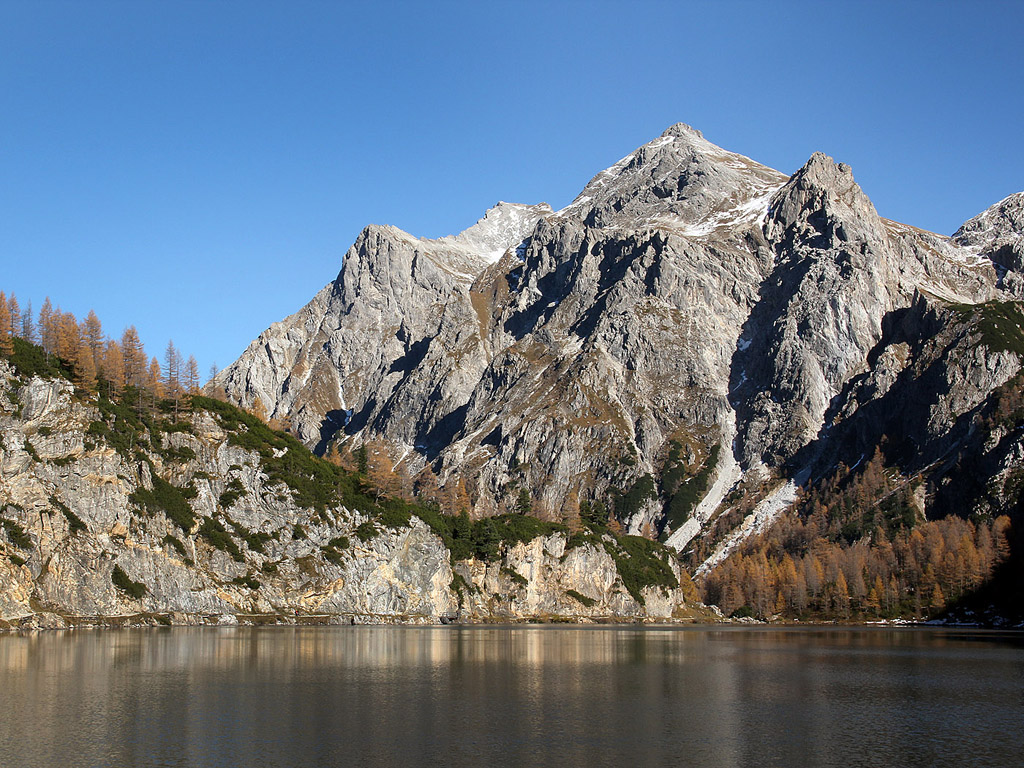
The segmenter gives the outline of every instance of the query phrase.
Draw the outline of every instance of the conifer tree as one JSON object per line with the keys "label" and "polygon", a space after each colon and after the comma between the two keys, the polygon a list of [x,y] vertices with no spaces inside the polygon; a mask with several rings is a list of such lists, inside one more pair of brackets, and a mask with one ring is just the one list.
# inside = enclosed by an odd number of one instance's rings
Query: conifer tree
{"label": "conifer tree", "polygon": [[13,292],[8,299],[8,310],[10,317],[11,336],[16,336],[20,335],[22,321],[20,307],[15,294]]}
{"label": "conifer tree", "polygon": [[428,463],[416,476],[414,483],[414,493],[423,503],[436,505],[440,508],[442,506],[443,496],[438,479],[436,475]]}
{"label": "conifer tree", "polygon": [[382,440],[372,440],[367,448],[368,477],[376,492],[378,500],[383,496],[398,496],[401,491],[400,479],[394,467],[392,458]]}
{"label": "conifer tree", "polygon": [[190,355],[185,367],[184,378],[185,387],[189,395],[195,395],[199,394],[200,378],[198,363],[193,355]]}
{"label": "conifer tree", "polygon": [[34,344],[36,341],[36,329],[33,317],[31,301],[28,301],[22,316],[21,338],[27,342]]}
{"label": "conifer tree", "polygon": [[443,493],[444,503],[443,501],[442,509],[446,514],[451,515],[468,514],[472,507],[468,492],[463,477],[455,479],[449,479],[448,483],[444,486]]}
{"label": "conifer tree", "polygon": [[107,340],[104,351],[103,364],[103,376],[107,381],[110,387],[109,396],[119,393],[125,386],[123,353],[119,344],[113,340]]}
{"label": "conifer tree", "polygon": [[0,290],[0,354],[7,356],[13,355],[13,346],[11,322],[7,302],[3,292]]}
{"label": "conifer tree", "polygon": [[87,345],[83,344],[79,346],[78,355],[74,362],[75,366],[75,380],[79,387],[91,392],[95,391],[97,383],[97,372],[92,351]]}
{"label": "conifer tree", "polygon": [[59,357],[72,362],[77,360],[79,356],[79,348],[81,344],[80,330],[75,316],[69,312],[65,313],[58,309],[53,315],[56,332],[56,353]]}
{"label": "conifer tree", "polygon": [[268,418],[268,412],[261,398],[257,395],[254,399],[250,413],[263,422],[266,423]]}
{"label": "conifer tree", "polygon": [[102,327],[98,315],[91,309],[80,327],[83,344],[89,349],[92,355],[94,366],[98,372],[102,367],[102,362],[104,341]]}
{"label": "conifer tree", "polygon": [[156,357],[152,357],[148,369],[147,386],[152,392],[155,399],[163,399],[165,394],[160,365]]}
{"label": "conifer tree", "polygon": [[39,312],[38,327],[41,345],[47,353],[55,353],[56,349],[56,328],[53,308],[49,297],[47,296]]}
{"label": "conifer tree", "polygon": [[125,385],[142,386],[144,382],[147,360],[142,343],[139,338],[135,325],[130,325],[124,330],[121,341],[121,352],[123,360],[124,376]]}
{"label": "conifer tree", "polygon": [[175,400],[176,404],[181,388],[181,370],[180,363],[181,357],[180,353],[174,345],[173,340],[169,340],[164,355],[164,385],[167,396]]}

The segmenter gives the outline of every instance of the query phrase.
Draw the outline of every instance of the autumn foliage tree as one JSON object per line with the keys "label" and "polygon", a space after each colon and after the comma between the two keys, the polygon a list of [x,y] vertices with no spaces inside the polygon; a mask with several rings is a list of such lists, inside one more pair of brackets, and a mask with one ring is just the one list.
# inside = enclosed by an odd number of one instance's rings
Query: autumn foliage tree
{"label": "autumn foliage tree", "polygon": [[3,292],[0,292],[0,353],[7,355],[13,354],[13,330],[10,315],[6,298]]}
{"label": "autumn foliage tree", "polygon": [[46,296],[38,315],[38,321],[34,320],[31,302],[27,302],[23,310],[15,296],[0,292],[0,354],[13,355],[13,338],[18,337],[29,344],[40,343],[47,355],[59,358],[72,372],[71,377],[78,388],[87,392],[99,392],[106,397],[116,397],[128,387],[134,387],[139,396],[134,405],[139,408],[152,408],[167,395],[169,382],[181,398],[184,393],[198,394],[200,389],[198,364],[192,355],[185,364],[180,352],[170,343],[169,348],[173,353],[170,377],[156,359],[148,357],[134,325],[127,326],[119,340],[108,338],[95,311],[90,310],[84,320],[78,321],[73,313],[64,311]]}

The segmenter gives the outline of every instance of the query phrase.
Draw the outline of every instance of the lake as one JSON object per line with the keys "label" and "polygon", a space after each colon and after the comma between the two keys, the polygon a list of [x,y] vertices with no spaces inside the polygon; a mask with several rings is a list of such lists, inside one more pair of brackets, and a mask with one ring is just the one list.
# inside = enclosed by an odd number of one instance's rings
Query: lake
{"label": "lake", "polygon": [[21,767],[50,766],[580,766],[1006,766],[1024,763],[1024,634],[935,629],[563,627],[559,626],[357,627],[169,628],[0,635],[0,765]]}

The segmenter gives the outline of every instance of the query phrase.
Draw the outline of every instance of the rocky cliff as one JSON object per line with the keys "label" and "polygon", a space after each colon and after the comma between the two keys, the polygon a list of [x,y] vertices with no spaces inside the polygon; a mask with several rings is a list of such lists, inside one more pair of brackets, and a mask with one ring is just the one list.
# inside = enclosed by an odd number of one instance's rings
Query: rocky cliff
{"label": "rocky cliff", "polygon": [[[622,525],[684,551],[696,537],[714,535],[722,544],[703,566],[709,568],[747,535],[762,528],[796,498],[798,487],[873,450],[885,436],[900,442],[907,472],[922,471],[968,438],[971,420],[1019,370],[1021,350],[1015,343],[1022,286],[1022,195],[1011,196],[963,226],[953,239],[881,218],[847,166],[817,152],[791,177],[716,146],[680,123],[594,177],[563,210],[500,204],[465,234],[436,241],[422,240],[390,227],[367,227],[345,256],[340,275],[297,314],[269,328],[217,380],[232,401],[250,409],[258,402],[315,449],[385,440],[410,474],[428,465],[443,482],[460,477],[467,483],[476,517],[522,509],[523,489],[528,490],[530,512],[546,520],[575,521],[580,501],[608,503]],[[735,526],[712,526],[739,508],[745,511]]]}
{"label": "rocky cliff", "polygon": [[[114,400],[79,390],[62,375],[30,375],[0,359],[0,627],[107,623],[125,618],[156,623],[291,621],[415,622],[505,620],[533,618],[669,619],[689,615],[696,601],[681,588],[689,582],[674,560],[655,550],[632,551],[630,540],[598,533],[576,534],[551,525],[525,529],[489,528],[486,536],[453,523],[435,512],[371,494],[360,477],[315,458],[300,443],[224,403],[198,398],[187,413],[147,399],[146,393],[130,389]],[[17,339],[16,362],[39,350]]]}

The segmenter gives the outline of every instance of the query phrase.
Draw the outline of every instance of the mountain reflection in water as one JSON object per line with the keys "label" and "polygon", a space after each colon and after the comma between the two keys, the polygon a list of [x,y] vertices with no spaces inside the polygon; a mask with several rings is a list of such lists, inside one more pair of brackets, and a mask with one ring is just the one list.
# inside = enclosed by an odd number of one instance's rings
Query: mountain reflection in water
{"label": "mountain reflection in water", "polygon": [[66,632],[0,636],[0,764],[15,766],[231,766],[557,765],[561,768],[607,765],[1008,765],[1020,762],[1024,716],[1024,653],[1020,635],[932,630],[487,627],[311,627],[307,628],[219,628]]}

